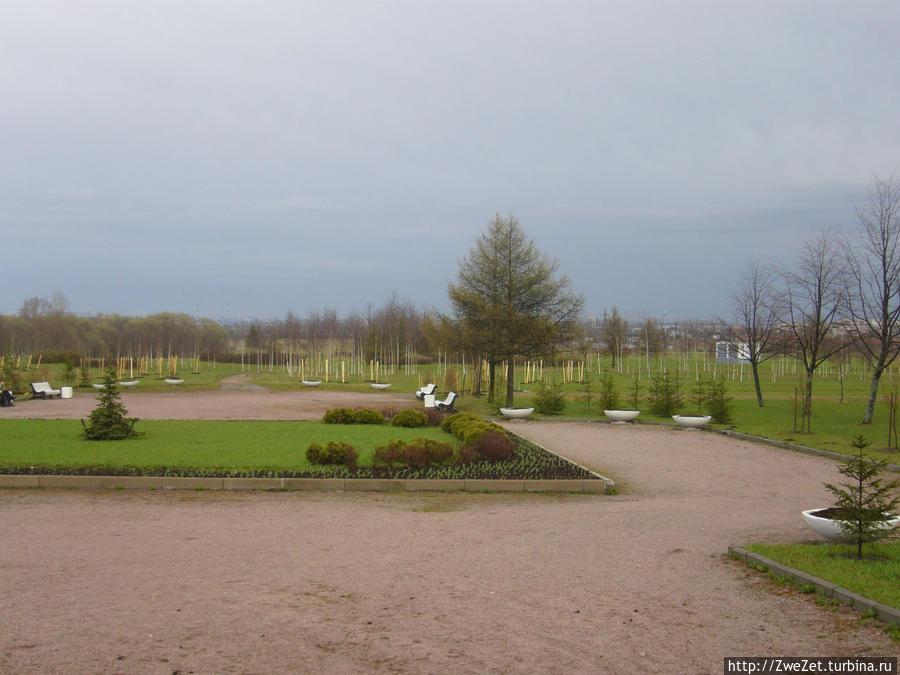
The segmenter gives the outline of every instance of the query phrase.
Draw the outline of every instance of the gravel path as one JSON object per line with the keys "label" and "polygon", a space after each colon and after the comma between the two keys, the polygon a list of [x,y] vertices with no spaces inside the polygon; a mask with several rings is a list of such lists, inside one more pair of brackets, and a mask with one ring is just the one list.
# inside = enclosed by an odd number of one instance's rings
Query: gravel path
{"label": "gravel path", "polygon": [[[569,495],[136,492],[1,490],[0,504],[0,672],[68,673],[279,672],[359,672],[462,673],[501,672],[720,673],[727,655],[895,655],[899,648],[876,626],[861,626],[850,610],[821,608],[810,598],[774,585],[724,555],[730,543],[809,540],[799,510],[829,501],[822,481],[836,479],[835,462],[706,433],[636,426],[526,422],[513,425],[516,431],[616,480],[622,491],[618,496]],[[218,417],[257,407],[282,414],[313,414],[276,401],[287,394],[241,391],[181,395],[183,414],[213,396]],[[223,394],[243,396],[236,410],[225,410]],[[155,396],[162,411],[171,407],[167,394]],[[55,407],[68,401],[34,402]]]}

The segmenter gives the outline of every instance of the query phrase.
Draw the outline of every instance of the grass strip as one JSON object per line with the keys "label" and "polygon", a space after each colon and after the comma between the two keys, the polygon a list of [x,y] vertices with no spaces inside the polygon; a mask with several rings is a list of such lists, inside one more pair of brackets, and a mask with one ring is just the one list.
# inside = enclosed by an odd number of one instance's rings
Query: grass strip
{"label": "grass strip", "polygon": [[855,546],[850,545],[822,543],[818,544],[776,545],[751,544],[744,547],[748,550],[763,555],[776,561],[820,578],[881,603],[896,608],[900,608],[900,542],[878,542],[865,545],[863,561],[855,558]]}

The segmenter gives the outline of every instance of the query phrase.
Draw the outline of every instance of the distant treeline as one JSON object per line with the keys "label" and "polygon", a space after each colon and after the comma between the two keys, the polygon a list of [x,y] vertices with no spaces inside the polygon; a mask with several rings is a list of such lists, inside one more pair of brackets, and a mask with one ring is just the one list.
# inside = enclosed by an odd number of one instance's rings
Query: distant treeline
{"label": "distant treeline", "polygon": [[[65,295],[58,291],[51,299],[28,298],[17,315],[0,315],[0,354],[43,355],[44,362],[61,362],[66,354],[82,357],[190,355],[209,360],[271,360],[275,355],[291,353],[307,358],[347,359],[362,362],[373,360],[398,366],[460,359],[438,328],[434,315],[394,296],[378,307],[340,317],[334,309],[315,310],[302,317],[289,311],[283,318],[223,325],[210,318],[200,318],[181,313],[164,312],[142,317],[105,314],[82,316],[71,313]],[[611,315],[582,320],[583,336],[576,351],[583,355],[600,352],[618,357],[632,352],[662,355],[671,350],[707,350],[713,347],[714,322],[661,323],[650,319],[629,326],[614,307]],[[579,354],[547,354],[571,359]]]}
{"label": "distant treeline", "polygon": [[335,310],[317,310],[302,318],[289,311],[283,319],[222,325],[213,319],[167,312],[141,317],[107,314],[80,316],[71,312],[65,295],[57,290],[52,298],[28,298],[17,315],[0,315],[0,354],[46,354],[51,357],[67,353],[83,356],[195,355],[201,358],[270,355],[290,352],[302,355],[351,356],[400,364],[430,359],[439,350],[425,336],[426,316],[411,303],[393,297],[378,308],[340,318]]}

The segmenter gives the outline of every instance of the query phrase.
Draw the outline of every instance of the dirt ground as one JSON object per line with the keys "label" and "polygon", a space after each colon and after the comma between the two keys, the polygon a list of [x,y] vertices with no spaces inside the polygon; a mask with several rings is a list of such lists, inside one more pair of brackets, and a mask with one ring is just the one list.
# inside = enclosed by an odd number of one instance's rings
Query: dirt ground
{"label": "dirt ground", "polygon": [[[802,656],[897,655],[898,648],[877,625],[863,625],[851,610],[819,607],[811,598],[775,585],[725,556],[728,545],[760,541],[803,541],[813,537],[800,518],[800,510],[829,502],[822,483],[838,478],[833,461],[695,431],[588,423],[515,423],[515,431],[616,480],[622,492],[617,496],[426,493],[408,494],[0,490],[0,673],[243,673],[310,672],[477,673],[490,672],[721,673],[725,656]],[[314,419],[336,403],[335,394],[313,391],[274,394],[247,388],[195,394],[124,395],[130,413],[141,418]],[[0,415],[84,417],[93,406],[92,397],[77,394],[75,400],[23,402]],[[372,404],[373,395],[341,395],[341,405]],[[413,401],[412,394],[389,394],[401,403]]]}

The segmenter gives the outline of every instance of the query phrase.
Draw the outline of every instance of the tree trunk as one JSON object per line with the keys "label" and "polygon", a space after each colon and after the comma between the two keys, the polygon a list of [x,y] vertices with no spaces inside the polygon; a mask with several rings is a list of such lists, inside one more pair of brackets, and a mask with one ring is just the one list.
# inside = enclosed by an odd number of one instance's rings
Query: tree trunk
{"label": "tree trunk", "polygon": [[489,383],[488,402],[494,402],[495,398],[495,361],[493,355],[488,359],[489,369]]}
{"label": "tree trunk", "polygon": [[883,371],[883,366],[878,365],[874,370],[871,383],[865,414],[861,424],[871,424],[873,418],[875,402],[876,400],[880,381]]}
{"label": "tree trunk", "polygon": [[482,379],[482,357],[480,353],[475,359],[473,363],[473,369],[475,374],[473,386],[474,396],[479,397],[481,396]]}
{"label": "tree trunk", "polygon": [[813,380],[814,371],[811,370],[807,371],[806,385],[806,389],[804,397],[804,414],[806,418],[806,431],[811,433],[811,412],[812,402]]}
{"label": "tree trunk", "polygon": [[507,361],[507,375],[506,398],[505,408],[514,408],[514,357],[509,357]]}
{"label": "tree trunk", "polygon": [[755,388],[758,407],[764,407],[763,396],[762,398],[761,388],[758,369],[759,364],[754,361],[751,364]]}

